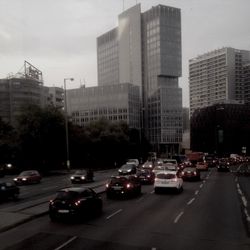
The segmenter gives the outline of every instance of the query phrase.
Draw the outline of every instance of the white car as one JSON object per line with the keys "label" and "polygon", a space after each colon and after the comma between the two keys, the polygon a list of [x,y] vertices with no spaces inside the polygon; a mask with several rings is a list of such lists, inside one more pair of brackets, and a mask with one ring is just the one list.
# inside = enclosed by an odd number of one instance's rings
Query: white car
{"label": "white car", "polygon": [[155,193],[159,192],[159,190],[168,189],[174,189],[180,192],[183,190],[183,181],[181,177],[178,173],[177,171],[159,171],[161,172],[157,172],[155,177],[154,188]]}

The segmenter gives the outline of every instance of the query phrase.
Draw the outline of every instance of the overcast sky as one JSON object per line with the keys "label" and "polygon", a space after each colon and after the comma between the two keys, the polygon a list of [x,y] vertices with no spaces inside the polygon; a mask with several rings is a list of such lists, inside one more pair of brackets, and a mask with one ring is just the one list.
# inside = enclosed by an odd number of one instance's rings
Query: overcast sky
{"label": "overcast sky", "polygon": [[[22,67],[25,59],[43,72],[45,86],[63,86],[63,78],[70,77],[76,78],[74,82],[68,84],[68,88],[73,87],[79,87],[80,82],[88,87],[97,85],[97,67],[96,38],[111,29],[117,26],[118,16],[123,10],[123,0],[0,0],[0,78],[4,78],[10,73],[17,73]],[[241,49],[250,50],[250,0],[140,0],[124,0],[125,9],[141,2],[142,13],[155,5],[162,4],[180,8],[182,16],[182,36],[183,76],[180,80],[180,85],[183,89],[183,106],[189,106],[188,79],[188,60],[206,52],[223,47],[230,47]]]}

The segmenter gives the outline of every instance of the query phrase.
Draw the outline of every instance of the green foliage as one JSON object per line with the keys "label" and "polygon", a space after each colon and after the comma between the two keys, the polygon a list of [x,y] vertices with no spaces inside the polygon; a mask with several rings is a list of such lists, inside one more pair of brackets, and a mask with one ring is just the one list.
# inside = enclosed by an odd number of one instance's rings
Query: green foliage
{"label": "green foliage", "polygon": [[19,138],[19,159],[24,168],[29,168],[31,167],[46,170],[51,168],[55,168],[61,165],[64,160],[65,150],[65,141],[64,118],[61,111],[52,106],[49,106],[43,109],[37,106],[31,105],[25,107],[25,111],[19,120],[18,132]]}
{"label": "green foliage", "polygon": [[[66,149],[65,126],[65,118],[63,113],[52,105],[44,108],[34,105],[29,105],[24,108],[23,115],[20,116],[18,126],[15,130],[0,120],[0,152],[4,150],[13,156],[14,154],[16,160],[21,168],[31,168],[38,169],[42,171],[46,171],[50,169],[62,168],[66,168]],[[112,123],[104,118],[100,120],[93,122],[84,127],[77,126],[69,122],[68,126],[69,144],[69,155],[71,167],[82,168],[108,168],[120,165],[128,158],[139,158],[145,155],[149,145],[142,134],[137,129],[130,129],[126,123]]]}

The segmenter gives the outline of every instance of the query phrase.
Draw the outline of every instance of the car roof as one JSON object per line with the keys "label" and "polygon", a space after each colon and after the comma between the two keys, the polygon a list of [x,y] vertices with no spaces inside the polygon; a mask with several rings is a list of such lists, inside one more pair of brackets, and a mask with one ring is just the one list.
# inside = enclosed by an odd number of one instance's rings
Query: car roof
{"label": "car roof", "polygon": [[172,174],[176,175],[177,173],[177,171],[172,171],[164,170],[166,171],[161,171],[157,172],[157,175],[162,174]]}
{"label": "car roof", "polygon": [[80,193],[86,190],[86,189],[90,189],[87,187],[67,187],[69,188],[65,188],[58,191],[61,192],[76,192]]}

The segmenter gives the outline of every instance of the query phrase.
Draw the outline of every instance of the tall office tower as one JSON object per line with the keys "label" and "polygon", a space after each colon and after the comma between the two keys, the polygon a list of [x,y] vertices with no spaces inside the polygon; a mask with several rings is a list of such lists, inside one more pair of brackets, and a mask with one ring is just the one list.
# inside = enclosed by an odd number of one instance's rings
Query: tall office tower
{"label": "tall office tower", "polygon": [[192,115],[195,110],[215,104],[220,103],[244,103],[245,101],[244,70],[243,69],[245,64],[250,61],[250,51],[234,49],[235,48],[223,48],[199,56],[193,59],[189,60],[189,76],[190,98],[190,114]]}
{"label": "tall office tower", "polygon": [[155,147],[156,150],[171,154],[178,153],[180,144],[182,140],[182,91],[178,84],[178,79],[181,75],[181,20],[180,9],[159,5],[141,14],[141,10],[140,3],[119,15],[118,21],[118,27],[108,32],[97,38],[98,78],[98,85],[104,85],[124,83],[130,83],[140,87],[141,111],[141,123],[144,131],[150,141]]}

